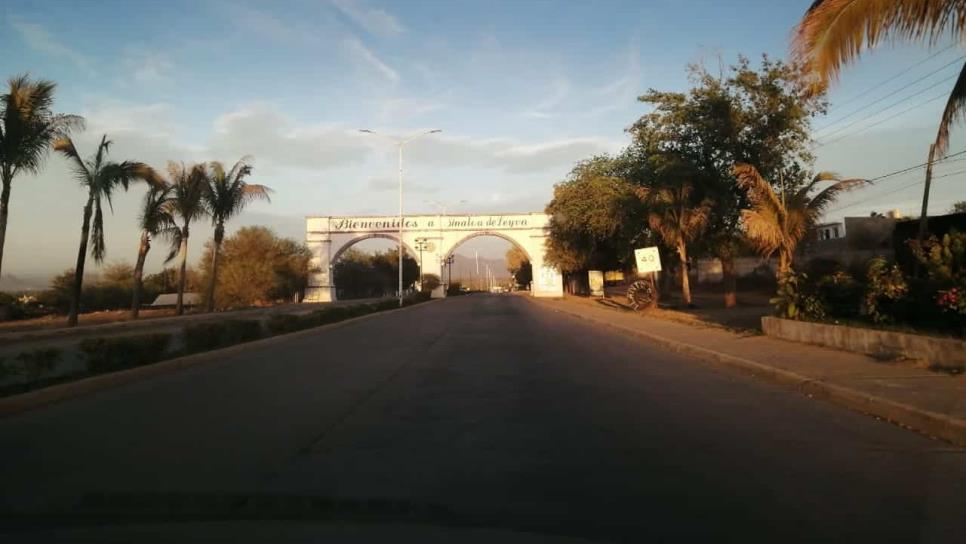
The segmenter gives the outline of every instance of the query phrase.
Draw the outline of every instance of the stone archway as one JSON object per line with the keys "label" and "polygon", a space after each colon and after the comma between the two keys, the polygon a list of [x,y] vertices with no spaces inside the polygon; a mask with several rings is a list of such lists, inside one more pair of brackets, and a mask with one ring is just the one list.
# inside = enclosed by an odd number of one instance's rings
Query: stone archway
{"label": "stone archway", "polygon": [[[488,235],[501,237],[520,247],[529,256],[534,273],[532,296],[559,297],[563,295],[561,274],[555,268],[545,263],[546,242],[548,234],[549,216],[542,213],[479,215],[426,215],[404,216],[401,225],[398,217],[386,216],[364,216],[342,217],[333,216],[311,217],[306,218],[306,242],[312,254],[309,282],[305,302],[333,301],[336,297],[332,274],[332,267],[336,259],[349,247],[363,240],[376,237],[397,240],[401,237],[404,246],[413,255],[417,239],[425,239],[433,245],[432,251],[424,252],[423,273],[441,275],[442,271],[441,260],[449,256],[458,245],[473,237]],[[445,296],[444,290],[440,288],[432,294],[435,298]]]}

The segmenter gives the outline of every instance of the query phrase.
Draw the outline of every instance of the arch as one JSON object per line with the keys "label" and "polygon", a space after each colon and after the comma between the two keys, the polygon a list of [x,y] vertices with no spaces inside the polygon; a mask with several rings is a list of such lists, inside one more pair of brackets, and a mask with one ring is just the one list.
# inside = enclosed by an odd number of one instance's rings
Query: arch
{"label": "arch", "polygon": [[453,244],[451,246],[445,254],[445,258],[450,257],[460,245],[476,237],[491,236],[501,238],[509,242],[524,252],[529,262],[534,263],[533,258],[530,251],[525,244],[511,236],[498,231],[488,231],[485,230],[473,232],[460,239]]}
{"label": "arch", "polygon": [[[355,245],[367,239],[381,238],[391,240],[399,244],[399,236],[387,233],[369,233],[352,238],[344,242],[329,259],[328,265],[331,267],[336,263],[343,253]],[[403,239],[402,245],[411,257],[416,257],[416,252]]]}

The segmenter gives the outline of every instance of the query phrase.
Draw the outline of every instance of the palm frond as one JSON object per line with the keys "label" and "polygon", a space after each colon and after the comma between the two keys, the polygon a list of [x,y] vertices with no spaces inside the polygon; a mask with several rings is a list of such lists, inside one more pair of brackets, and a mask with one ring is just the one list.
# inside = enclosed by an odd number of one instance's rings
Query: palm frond
{"label": "palm frond", "polygon": [[960,0],[816,0],[810,6],[795,31],[792,48],[793,58],[804,66],[815,79],[815,85],[823,85],[836,78],[842,66],[855,60],[865,48],[872,48],[884,41],[896,39],[926,40],[931,45],[950,32],[958,40],[966,36],[966,4]]}
{"label": "palm frond", "polygon": [[933,160],[942,159],[948,150],[949,142],[949,134],[951,125],[963,120],[966,115],[966,81],[966,65],[965,63],[948,98],[942,115],[938,129],[933,156]]}
{"label": "palm frond", "polygon": [[97,263],[102,263],[105,256],[104,226],[102,209],[99,200],[94,200],[94,214],[90,232],[91,254]]}
{"label": "palm frond", "polygon": [[816,218],[842,193],[856,188],[869,183],[866,179],[848,179],[839,181],[826,188],[810,199],[807,205],[807,209],[814,211]]}
{"label": "palm frond", "polygon": [[775,193],[770,183],[762,177],[756,168],[750,164],[742,163],[738,163],[733,167],[732,172],[736,179],[739,187],[746,191],[750,202],[753,206],[758,208],[767,206],[777,210],[782,208],[782,204],[779,198]]}
{"label": "palm frond", "polygon": [[92,173],[85,162],[80,156],[71,138],[68,136],[59,138],[53,142],[53,149],[67,158],[71,162],[71,166],[79,180],[83,183],[88,185],[92,183]]}
{"label": "palm frond", "polygon": [[747,237],[763,257],[770,257],[781,245],[784,237],[777,217],[764,210],[750,210],[746,209],[741,212],[742,221]]}

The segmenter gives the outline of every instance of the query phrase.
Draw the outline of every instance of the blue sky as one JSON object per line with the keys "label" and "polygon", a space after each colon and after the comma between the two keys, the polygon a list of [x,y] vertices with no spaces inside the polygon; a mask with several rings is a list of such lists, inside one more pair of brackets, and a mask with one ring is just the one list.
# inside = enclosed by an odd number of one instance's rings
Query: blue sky
{"label": "blue sky", "polygon": [[[115,141],[113,158],[141,160],[162,168],[166,161],[233,160],[253,154],[256,166],[254,180],[275,188],[272,204],[256,203],[229,227],[266,223],[287,236],[302,237],[303,215],[395,213],[394,149],[356,130],[364,127],[399,135],[437,127],[444,132],[407,147],[407,211],[434,211],[431,202],[467,202],[449,209],[468,212],[540,211],[575,161],[597,153],[617,151],[628,142],[624,129],[646,110],[635,98],[647,89],[681,90],[687,87],[685,67],[688,62],[731,63],[738,53],[786,57],[790,32],[809,2],[767,1],[500,2],[335,0],[280,2],[8,2],[0,4],[0,76],[26,72],[58,81],[57,110],[85,115],[89,129],[77,138],[83,154],[89,153],[103,132]],[[818,167],[851,176],[872,177],[922,162],[942,106],[939,99],[863,131],[866,126],[950,89],[960,61],[926,79],[922,77],[961,56],[961,48],[950,48],[924,62],[933,50],[918,46],[886,46],[847,69],[832,93],[830,117],[815,121],[834,142],[818,148]],[[69,178],[63,158],[52,156],[41,176],[15,180],[3,273],[28,274],[61,271],[73,265],[84,192]],[[914,213],[921,190],[921,170],[891,178],[842,200],[831,218],[896,208]],[[134,225],[141,188],[115,200],[115,213],[107,221],[108,261],[134,260],[138,235]],[[931,212],[938,213],[964,197],[956,163],[937,166],[937,180]],[[196,259],[211,227],[194,228],[191,255]],[[838,119],[911,82],[910,88],[842,120]],[[161,251],[153,251],[148,268],[160,268]],[[895,101],[899,104],[876,117],[862,118]],[[951,151],[966,148],[956,130]],[[876,85],[908,67],[910,71],[885,85]],[[932,90],[904,99],[936,83]]]}

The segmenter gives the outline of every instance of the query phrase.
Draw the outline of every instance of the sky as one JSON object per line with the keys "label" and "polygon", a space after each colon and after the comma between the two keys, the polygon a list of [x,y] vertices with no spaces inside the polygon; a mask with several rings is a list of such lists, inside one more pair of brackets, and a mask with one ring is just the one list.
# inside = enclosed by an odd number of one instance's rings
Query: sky
{"label": "sky", "polygon": [[[271,203],[254,203],[228,226],[269,225],[280,234],[302,240],[306,215],[396,214],[395,147],[381,139],[358,131],[364,128],[391,135],[406,135],[437,128],[443,131],[408,144],[405,150],[405,208],[408,213],[436,212],[465,213],[541,211],[577,160],[618,151],[630,141],[624,130],[648,109],[636,99],[648,89],[685,91],[687,63],[731,64],[738,55],[787,57],[791,31],[810,1],[729,0],[561,2],[317,0],[264,2],[190,1],[4,1],[0,7],[0,77],[24,73],[57,81],[56,111],[84,115],[88,128],[74,137],[82,155],[91,154],[103,133],[113,141],[113,160],[139,160],[163,169],[167,161],[235,161],[246,155],[254,157],[253,181],[273,188]],[[887,44],[845,69],[829,96],[832,104],[827,118],[817,119],[816,169],[833,170],[849,177],[873,178],[924,162],[947,93],[962,62],[963,49],[943,42],[933,47]],[[13,184],[3,275],[48,275],[74,266],[85,194],[60,156],[50,156],[41,175],[19,177]],[[898,209],[907,214],[918,214],[922,168],[882,180],[837,202],[827,219]],[[137,186],[114,199],[114,213],[106,218],[107,262],[134,261],[139,234],[135,225],[143,187]],[[964,196],[965,162],[949,161],[936,166],[930,213],[941,213]],[[189,257],[194,263],[212,230],[208,224],[194,227]],[[954,129],[951,153],[966,149],[961,127]],[[149,254],[148,273],[161,268],[164,250]]]}

